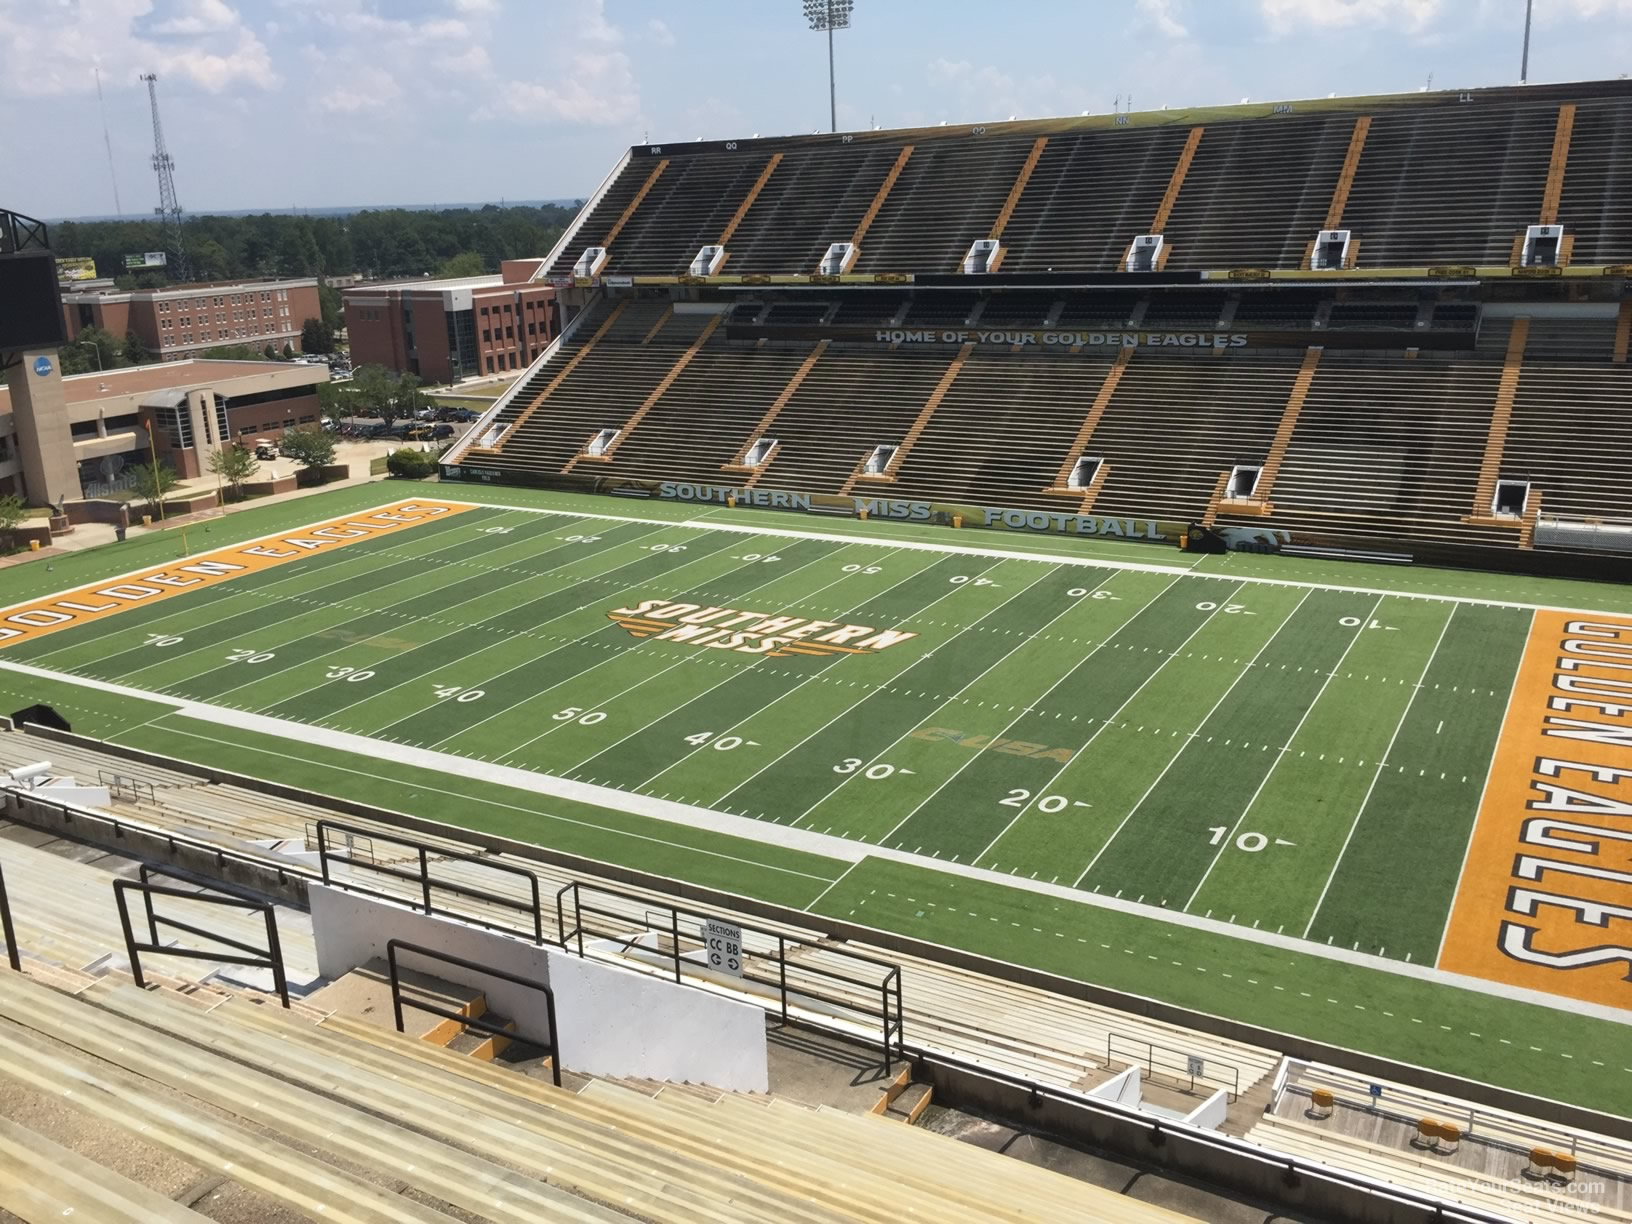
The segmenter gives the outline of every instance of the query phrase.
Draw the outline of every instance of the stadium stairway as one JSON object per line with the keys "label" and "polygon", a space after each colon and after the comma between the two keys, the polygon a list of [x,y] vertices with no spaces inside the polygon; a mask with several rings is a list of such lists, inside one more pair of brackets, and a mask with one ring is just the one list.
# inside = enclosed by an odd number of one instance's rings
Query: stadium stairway
{"label": "stadium stairway", "polygon": [[684,1091],[650,1096],[610,1082],[590,1081],[578,1092],[465,1057],[374,1025],[333,1015],[318,1022],[234,997],[203,1014],[165,991],[98,982],[72,997],[14,974],[0,975],[0,1077],[198,1167],[227,1175],[270,1202],[328,1218],[364,1220],[439,1219],[450,1213],[495,1221],[643,1219],[675,1224],[696,1220],[897,1221],[904,1215],[930,1219],[1165,1221],[1186,1218],[1013,1159],[889,1121],[725,1094],[712,1101]]}

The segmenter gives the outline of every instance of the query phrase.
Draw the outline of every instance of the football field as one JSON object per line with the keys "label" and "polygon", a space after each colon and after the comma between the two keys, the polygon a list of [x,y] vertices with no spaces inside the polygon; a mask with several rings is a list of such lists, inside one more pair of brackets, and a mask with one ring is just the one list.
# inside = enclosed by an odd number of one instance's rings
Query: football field
{"label": "football field", "polygon": [[[747,859],[832,844],[877,847],[890,862],[1031,889],[1039,905],[1066,892],[1120,911],[1224,923],[1249,944],[1267,937],[1431,967],[1440,955],[1535,611],[1524,603],[1277,577],[1147,546],[1093,554],[1008,547],[996,533],[904,534],[883,523],[864,533],[783,515],[779,529],[656,515],[601,499],[602,514],[463,502],[453,493],[437,513],[199,586],[142,598],[132,582],[98,589],[130,605],[0,644],[0,662],[185,703],[195,737],[202,711],[274,721],[288,739],[339,748],[366,736],[382,762],[459,777],[467,761],[514,771],[629,801],[744,819],[732,852]],[[811,870],[805,902],[856,905],[863,855],[839,853],[836,871]],[[551,844],[544,819],[503,831]],[[27,691],[15,668],[0,673],[7,694]]]}

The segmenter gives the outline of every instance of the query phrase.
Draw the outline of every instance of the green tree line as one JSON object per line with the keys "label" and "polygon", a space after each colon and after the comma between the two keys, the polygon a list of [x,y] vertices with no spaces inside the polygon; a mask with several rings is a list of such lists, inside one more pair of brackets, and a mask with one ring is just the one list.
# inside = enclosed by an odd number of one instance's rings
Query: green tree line
{"label": "green tree line", "polygon": [[[257,277],[337,276],[358,273],[374,278],[418,276],[437,272],[447,262],[462,256],[461,266],[494,273],[502,259],[546,255],[577,211],[572,207],[487,205],[479,209],[413,210],[367,210],[343,216],[266,214],[233,217],[201,215],[187,218],[184,237],[195,280],[223,280]],[[99,276],[116,278],[124,288],[160,287],[168,282],[164,268],[126,274],[124,260],[127,254],[166,249],[162,229],[155,220],[132,219],[115,221],[59,222],[51,227],[52,245],[57,256],[95,258]]]}

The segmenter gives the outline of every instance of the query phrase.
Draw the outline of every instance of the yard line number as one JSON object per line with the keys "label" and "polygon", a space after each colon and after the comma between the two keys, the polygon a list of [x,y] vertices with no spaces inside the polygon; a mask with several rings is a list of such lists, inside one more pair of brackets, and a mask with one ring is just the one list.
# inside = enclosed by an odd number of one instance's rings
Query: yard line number
{"label": "yard line number", "polygon": [[[1063,811],[1069,807],[1091,807],[1092,805],[1083,801],[1074,801],[1065,796],[1056,794],[1043,796],[1037,800],[1037,809],[1042,812],[1051,814]],[[1032,797],[1032,791],[1021,788],[1014,788],[1009,791],[1007,797],[998,801],[1001,805],[1024,809]]]}
{"label": "yard line number", "polygon": [[485,696],[485,690],[477,688],[462,688],[458,686],[433,686],[436,695],[439,700],[452,700],[462,703],[467,703],[479,700]]}
{"label": "yard line number", "polygon": [[723,735],[716,737],[716,733],[709,731],[703,731],[684,737],[684,741],[696,747],[711,746],[714,750],[729,751],[745,746],[760,746],[759,742],[745,739],[734,735]]}
{"label": "yard line number", "polygon": [[588,726],[597,724],[607,719],[607,713],[603,711],[596,711],[584,712],[584,707],[568,707],[551,715],[553,721],[564,722],[574,722],[580,725]]}
{"label": "yard line number", "polygon": [[272,660],[275,656],[275,652],[267,651],[258,651],[251,649],[238,649],[229,653],[227,657],[229,662],[246,662],[252,664],[257,664]]}
{"label": "yard line number", "polygon": [[[861,776],[871,780],[883,780],[895,774],[910,775],[916,771],[905,768],[899,768],[886,762],[876,762],[861,772]],[[855,774],[865,763],[861,758],[847,758],[840,764],[832,767],[833,772],[843,775]]]}

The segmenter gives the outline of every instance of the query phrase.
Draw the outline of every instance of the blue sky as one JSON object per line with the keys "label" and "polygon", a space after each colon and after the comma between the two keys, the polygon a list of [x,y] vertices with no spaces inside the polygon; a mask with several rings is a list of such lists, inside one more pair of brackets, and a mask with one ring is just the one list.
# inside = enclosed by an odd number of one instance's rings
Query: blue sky
{"label": "blue sky", "polygon": [[[44,0],[0,0],[0,131],[28,133],[0,178],[0,205],[43,217],[113,213],[114,194],[93,75],[100,68],[120,202],[126,214],[149,212],[156,202],[148,110],[139,72],[159,72],[165,127],[183,206],[193,210],[572,197],[589,193],[630,143],[777,134],[827,128],[826,40],[807,29],[797,0]],[[1515,83],[1525,0],[938,0],[856,0],[853,28],[836,35],[841,129],[1106,112],[1131,95],[1135,108],[1413,90]],[[1632,0],[1537,0],[1531,80],[1603,79],[1632,72]]]}

